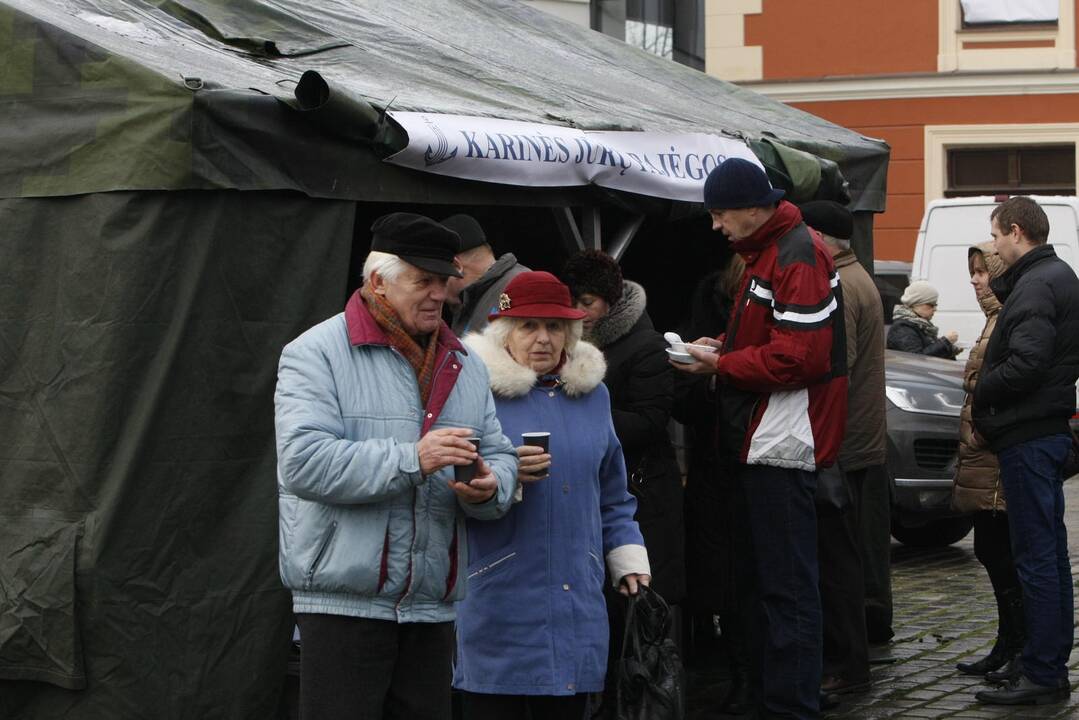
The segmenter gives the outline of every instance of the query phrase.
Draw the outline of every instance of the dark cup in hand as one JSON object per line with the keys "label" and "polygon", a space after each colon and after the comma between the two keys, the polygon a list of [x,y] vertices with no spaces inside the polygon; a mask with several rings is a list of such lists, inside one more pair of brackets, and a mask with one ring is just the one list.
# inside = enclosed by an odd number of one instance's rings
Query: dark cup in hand
{"label": "dark cup in hand", "polygon": [[[460,483],[469,484],[473,480],[478,469],[478,459],[466,465],[454,465],[455,480]],[[481,438],[477,437],[470,437],[466,440],[472,444],[474,450],[478,452],[480,446]]]}
{"label": "dark cup in hand", "polygon": [[[540,447],[544,453],[549,453],[550,432],[529,432],[522,434],[522,440],[524,445]],[[548,477],[549,472],[536,477],[542,479]]]}

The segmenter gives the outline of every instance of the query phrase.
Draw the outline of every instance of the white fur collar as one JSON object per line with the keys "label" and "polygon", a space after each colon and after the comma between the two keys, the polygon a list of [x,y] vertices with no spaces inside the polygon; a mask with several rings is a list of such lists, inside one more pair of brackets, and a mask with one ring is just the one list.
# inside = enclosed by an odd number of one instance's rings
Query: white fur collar
{"label": "white fur collar", "polygon": [[[499,342],[494,342],[489,332],[491,325],[482,333],[470,333],[463,340],[470,350],[480,357],[488,368],[492,393],[499,397],[512,398],[524,396],[536,384],[538,373],[517,363]],[[565,393],[572,398],[590,392],[602,381],[606,371],[606,363],[602,354],[595,346],[583,341],[578,341],[563,367],[560,375]]]}

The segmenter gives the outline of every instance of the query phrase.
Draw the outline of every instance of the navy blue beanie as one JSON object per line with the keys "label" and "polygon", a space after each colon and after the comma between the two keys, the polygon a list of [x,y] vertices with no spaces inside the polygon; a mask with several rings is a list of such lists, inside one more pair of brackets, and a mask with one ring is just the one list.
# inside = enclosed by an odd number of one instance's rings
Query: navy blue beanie
{"label": "navy blue beanie", "polygon": [[756,163],[740,158],[731,158],[726,160],[710,172],[704,184],[703,197],[704,207],[709,210],[734,209],[771,206],[781,200],[785,193],[780,189],[773,189],[765,173]]}

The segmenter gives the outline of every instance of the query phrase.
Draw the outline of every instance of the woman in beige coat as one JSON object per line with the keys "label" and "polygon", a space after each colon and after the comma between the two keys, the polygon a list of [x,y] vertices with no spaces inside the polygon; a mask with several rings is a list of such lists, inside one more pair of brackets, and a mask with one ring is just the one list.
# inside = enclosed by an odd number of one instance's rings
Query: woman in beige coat
{"label": "woman in beige coat", "polygon": [[961,673],[983,676],[1004,669],[1003,674],[1011,673],[1022,649],[1025,629],[1021,591],[1012,554],[1007,516],[997,457],[992,451],[978,443],[974,435],[971,417],[971,403],[987,344],[994,328],[1001,305],[989,287],[989,281],[1004,273],[1005,265],[990,242],[968,249],[968,268],[976,295],[986,318],[986,324],[966,363],[964,385],[967,393],[960,419],[959,461],[954,482],[952,503],[955,509],[974,514],[974,553],[986,570],[995,594],[998,611],[998,632],[995,644],[987,656],[974,662],[956,664]]}

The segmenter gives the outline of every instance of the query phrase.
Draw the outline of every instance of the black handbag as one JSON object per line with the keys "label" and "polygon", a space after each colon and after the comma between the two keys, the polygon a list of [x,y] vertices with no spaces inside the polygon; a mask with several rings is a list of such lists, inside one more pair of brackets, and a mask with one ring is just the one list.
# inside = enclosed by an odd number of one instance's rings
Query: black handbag
{"label": "black handbag", "polygon": [[851,506],[853,500],[851,492],[844,473],[837,464],[819,471],[815,495],[815,503],[819,512],[828,513],[836,513],[844,511]]}
{"label": "black handbag", "polygon": [[622,652],[618,660],[616,684],[616,720],[683,720],[685,713],[685,672],[675,644],[670,635],[672,619],[669,606],[660,595],[647,586],[640,586],[638,594],[630,597],[626,615]]}

